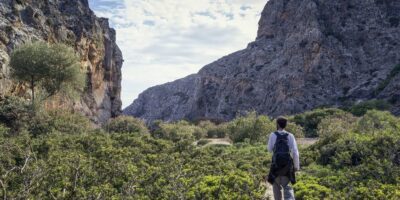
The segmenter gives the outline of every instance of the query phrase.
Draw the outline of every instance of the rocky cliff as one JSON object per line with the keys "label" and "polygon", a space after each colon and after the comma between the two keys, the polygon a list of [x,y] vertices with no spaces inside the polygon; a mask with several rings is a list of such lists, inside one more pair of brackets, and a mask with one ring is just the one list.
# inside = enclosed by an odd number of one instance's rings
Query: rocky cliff
{"label": "rocky cliff", "polygon": [[12,82],[8,77],[9,73],[9,69],[7,65],[10,53],[19,45],[29,41],[42,40],[51,43],[61,42],[72,46],[80,56],[82,65],[82,70],[87,73],[87,85],[85,91],[80,100],[73,102],[67,102],[68,105],[92,118],[97,123],[102,123],[106,121],[111,117],[118,115],[121,111],[121,102],[120,98],[121,84],[121,68],[123,60],[121,52],[116,44],[115,39],[116,35],[114,30],[109,27],[108,20],[103,18],[97,18],[89,7],[87,0],[1,0],[0,5],[0,95],[17,94],[21,95],[27,92],[24,87]]}
{"label": "rocky cliff", "polygon": [[272,116],[297,113],[324,105],[337,106],[350,101],[356,102],[376,98],[385,98],[395,105],[394,112],[400,114],[400,73],[395,73],[394,67],[400,63],[400,1],[379,0],[269,0],[263,11],[259,24],[258,37],[247,48],[222,58],[202,68],[198,73],[173,82],[151,88],[142,93],[134,103],[125,109],[123,113],[150,120],[160,119],[169,120],[208,118],[217,119],[232,119],[239,113],[251,110]]}

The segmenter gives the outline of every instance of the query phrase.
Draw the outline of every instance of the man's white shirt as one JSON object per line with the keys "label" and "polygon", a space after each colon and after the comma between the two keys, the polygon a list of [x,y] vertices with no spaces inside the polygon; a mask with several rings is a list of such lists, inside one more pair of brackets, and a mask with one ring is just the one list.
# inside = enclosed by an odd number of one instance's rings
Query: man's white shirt
{"label": "man's white shirt", "polygon": [[[296,170],[300,170],[299,155],[297,144],[295,138],[293,134],[284,130],[282,131],[278,131],[278,133],[288,133],[288,143],[291,153],[294,162],[294,166]],[[268,151],[273,152],[274,147],[277,137],[274,132],[270,134],[267,146],[268,150]]]}

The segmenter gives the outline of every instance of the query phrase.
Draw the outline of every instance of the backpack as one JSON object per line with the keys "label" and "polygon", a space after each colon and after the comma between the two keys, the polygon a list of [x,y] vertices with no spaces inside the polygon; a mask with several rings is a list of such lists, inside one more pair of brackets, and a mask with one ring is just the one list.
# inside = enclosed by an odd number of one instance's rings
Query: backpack
{"label": "backpack", "polygon": [[276,170],[278,176],[279,175],[284,176],[288,174],[290,170],[293,165],[292,156],[291,158],[290,151],[288,138],[289,134],[287,133],[281,134],[277,132],[273,133],[277,136],[277,138],[274,146],[272,160],[272,165],[275,170]]}

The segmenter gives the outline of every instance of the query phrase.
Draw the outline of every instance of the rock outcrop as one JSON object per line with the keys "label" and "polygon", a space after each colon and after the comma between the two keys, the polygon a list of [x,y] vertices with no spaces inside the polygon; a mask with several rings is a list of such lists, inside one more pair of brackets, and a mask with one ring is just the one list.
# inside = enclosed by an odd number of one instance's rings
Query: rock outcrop
{"label": "rock outcrop", "polygon": [[339,106],[346,102],[381,98],[390,99],[396,106],[394,111],[399,113],[400,103],[400,73],[390,80],[386,87],[378,91],[379,85],[386,80],[394,67],[400,63],[400,1],[380,0],[269,0],[262,14],[256,41],[249,44],[247,48],[222,58],[202,68],[198,73],[174,82],[151,88],[142,93],[123,113],[150,120],[160,119],[170,121],[182,119],[194,120],[200,118],[222,119],[228,120],[245,111],[254,110],[259,113],[273,116],[298,113],[324,105]]}
{"label": "rock outcrop", "polygon": [[71,102],[67,102],[68,106],[73,106],[74,109],[80,111],[90,117],[97,123],[102,123],[106,121],[111,117],[118,116],[121,112],[121,101],[120,97],[121,85],[121,69],[123,61],[122,54],[115,42],[116,38],[115,30],[109,27],[108,20],[103,18],[97,18],[90,8],[87,0],[43,0],[39,1],[29,0],[1,0],[0,5],[0,95],[16,94],[20,95],[26,93],[26,89],[22,86],[12,82],[9,78],[9,68],[7,65],[10,53],[19,45],[29,41],[42,40],[51,43],[61,42],[69,45],[74,48],[81,58],[82,68],[87,74],[87,86],[79,101]]}

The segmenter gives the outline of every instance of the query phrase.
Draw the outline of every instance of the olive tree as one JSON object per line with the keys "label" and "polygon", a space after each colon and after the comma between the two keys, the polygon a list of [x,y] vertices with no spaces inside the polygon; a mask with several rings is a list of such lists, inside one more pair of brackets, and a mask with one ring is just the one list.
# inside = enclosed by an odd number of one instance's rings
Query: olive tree
{"label": "olive tree", "polygon": [[65,94],[70,95],[82,90],[85,84],[85,75],[81,72],[80,67],[79,59],[72,48],[62,44],[49,44],[42,42],[35,42],[26,44],[25,44],[16,49],[11,55],[10,63],[12,79],[13,78],[28,85],[31,91],[32,101],[33,106],[35,103],[36,89],[38,89],[45,94],[42,100],[49,98],[57,94]]}

